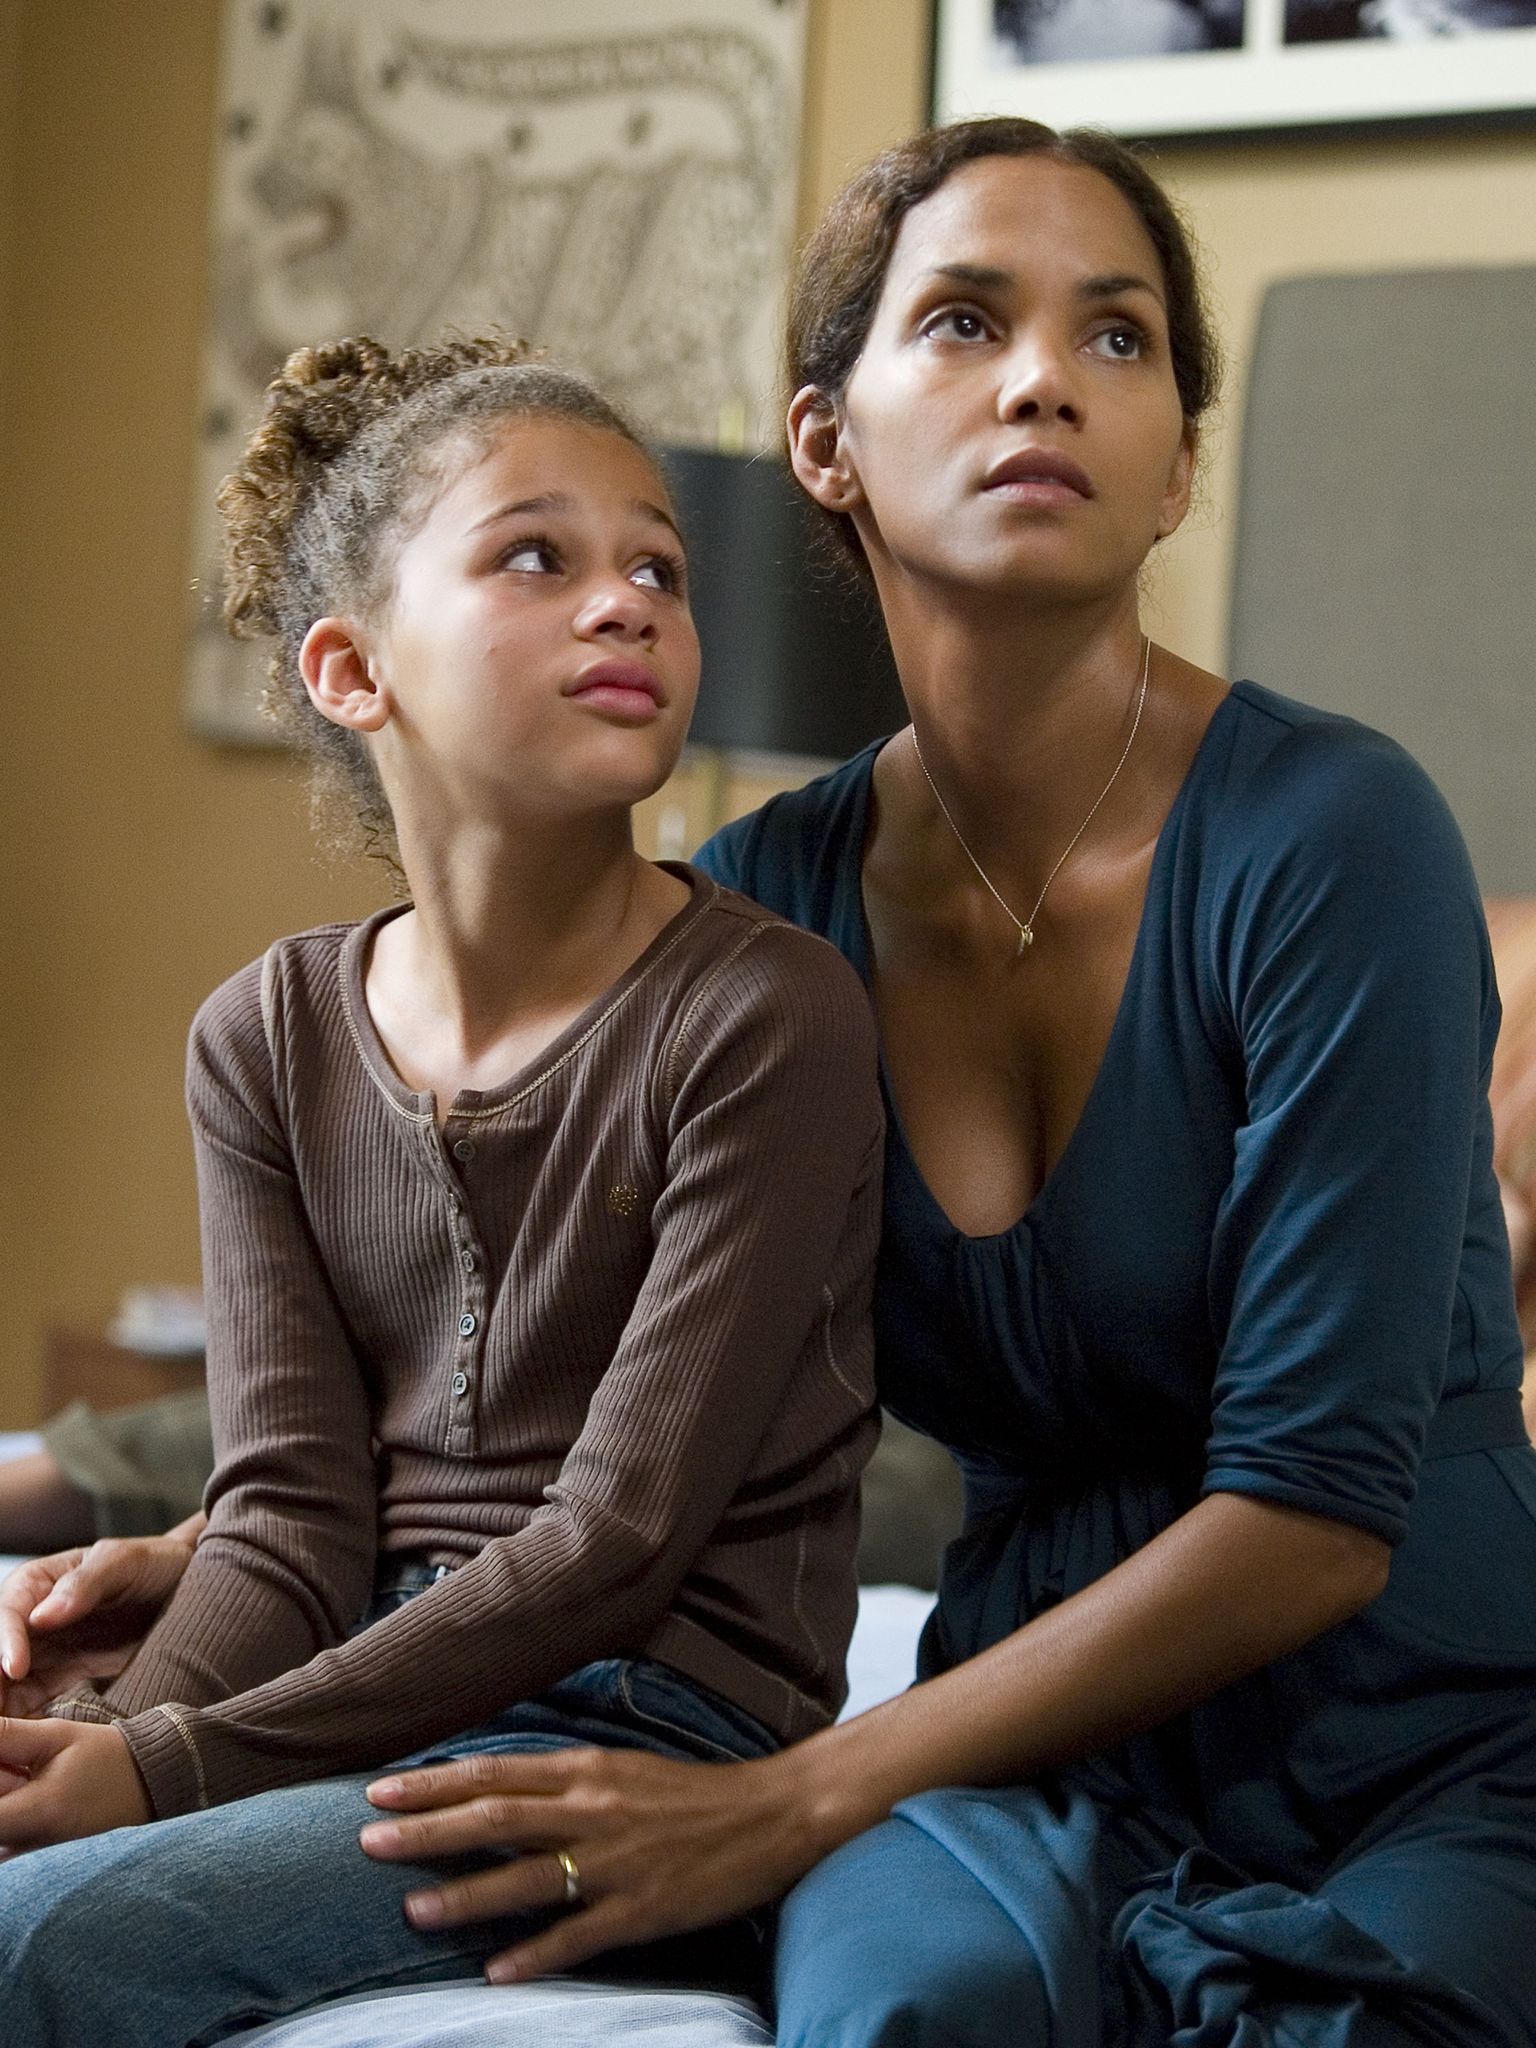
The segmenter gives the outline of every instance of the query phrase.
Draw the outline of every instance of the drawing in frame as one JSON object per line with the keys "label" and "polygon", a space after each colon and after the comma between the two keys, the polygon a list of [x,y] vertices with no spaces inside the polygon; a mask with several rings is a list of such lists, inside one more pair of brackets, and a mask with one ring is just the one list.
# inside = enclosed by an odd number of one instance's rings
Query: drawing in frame
{"label": "drawing in frame", "polygon": [[1536,0],[937,0],[934,102],[940,121],[987,113],[1020,113],[1055,126],[1097,125],[1134,138],[1260,134],[1388,121],[1484,120],[1536,114]]}
{"label": "drawing in frame", "polygon": [[291,349],[340,334],[370,334],[394,348],[493,325],[524,336],[597,383],[664,443],[767,446],[777,432],[776,319],[793,236],[807,0],[800,0],[504,0],[222,0],[224,31],[211,214],[213,253],[190,575],[193,580],[185,702],[191,728],[215,741],[271,745],[276,736],[258,704],[266,651],[222,632],[216,486],[237,459],[271,375]]}

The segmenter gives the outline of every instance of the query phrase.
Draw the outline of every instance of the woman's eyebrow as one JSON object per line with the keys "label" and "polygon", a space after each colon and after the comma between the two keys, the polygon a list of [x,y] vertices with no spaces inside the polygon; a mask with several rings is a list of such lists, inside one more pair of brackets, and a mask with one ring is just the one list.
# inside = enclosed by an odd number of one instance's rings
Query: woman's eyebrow
{"label": "woman's eyebrow", "polygon": [[1119,296],[1129,291],[1142,291],[1156,299],[1160,305],[1165,303],[1163,292],[1149,280],[1133,273],[1117,273],[1086,278],[1077,286],[1077,296],[1087,299],[1098,299]]}
{"label": "woman's eyebrow", "polygon": [[928,278],[940,278],[982,289],[997,289],[1008,285],[1014,281],[1012,273],[1004,269],[960,262],[933,266],[926,274]]}
{"label": "woman's eyebrow", "polygon": [[[924,276],[928,279],[941,279],[983,290],[1000,290],[1016,283],[1015,274],[1001,267],[958,262],[933,266]],[[1160,305],[1165,303],[1163,292],[1151,281],[1135,273],[1114,273],[1092,276],[1081,281],[1075,289],[1077,297],[1093,300],[1117,296],[1131,290],[1140,290],[1155,298]]]}

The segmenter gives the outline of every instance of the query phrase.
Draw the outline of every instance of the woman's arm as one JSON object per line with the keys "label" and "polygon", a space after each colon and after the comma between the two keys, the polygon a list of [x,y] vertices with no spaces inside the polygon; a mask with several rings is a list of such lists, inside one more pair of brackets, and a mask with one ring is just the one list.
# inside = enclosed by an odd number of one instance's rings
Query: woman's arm
{"label": "woman's arm", "polygon": [[23,1717],[38,1715],[58,1696],[122,1672],[184,1574],[207,1520],[200,1510],[160,1537],[108,1538],[23,1563],[0,1581],[0,1713]]}
{"label": "woman's arm", "polygon": [[[886,1817],[902,1798],[939,1785],[1013,1782],[1114,1746],[1286,1654],[1369,1603],[1384,1583],[1389,1548],[1372,1534],[1257,1500],[1212,1495],[1110,1573],[984,1653],[868,1712],[764,1761],[724,1766],[679,1765],[640,1755],[581,1750],[548,1757],[486,1757],[381,1781],[369,1789],[373,1802],[403,1815],[364,1830],[365,1851],[383,1859],[424,1860],[475,1849],[569,1850],[580,1870],[584,1908],[490,1963],[496,1981],[569,1969],[605,1950],[716,1922],[775,1898],[840,1844]],[[532,1854],[413,1897],[407,1908],[416,1925],[441,1926],[560,1903],[564,1876],[550,1855]]]}

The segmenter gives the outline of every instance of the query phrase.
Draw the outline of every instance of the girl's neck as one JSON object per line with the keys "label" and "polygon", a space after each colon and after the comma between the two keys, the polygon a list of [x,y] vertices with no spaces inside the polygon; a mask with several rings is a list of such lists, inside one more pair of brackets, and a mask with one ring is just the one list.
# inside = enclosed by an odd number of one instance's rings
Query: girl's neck
{"label": "girl's neck", "polygon": [[401,855],[414,909],[381,929],[368,979],[369,1005],[387,1041],[434,1051],[405,1063],[440,1068],[495,1059],[497,1045],[524,1041],[527,1030],[577,1014],[625,971],[687,899],[687,885],[642,859],[633,848],[629,812],[624,809],[532,826],[481,821],[449,831],[412,832],[409,819],[398,819]]}

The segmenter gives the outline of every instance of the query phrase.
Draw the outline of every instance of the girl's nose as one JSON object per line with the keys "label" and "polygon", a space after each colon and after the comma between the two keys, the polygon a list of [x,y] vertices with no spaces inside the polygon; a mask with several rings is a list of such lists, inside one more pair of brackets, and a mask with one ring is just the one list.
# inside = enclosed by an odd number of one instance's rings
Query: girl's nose
{"label": "girl's nose", "polygon": [[575,627],[578,636],[584,638],[608,638],[645,644],[653,642],[657,635],[657,623],[653,605],[648,594],[626,578],[608,580],[587,594],[577,613]]}

